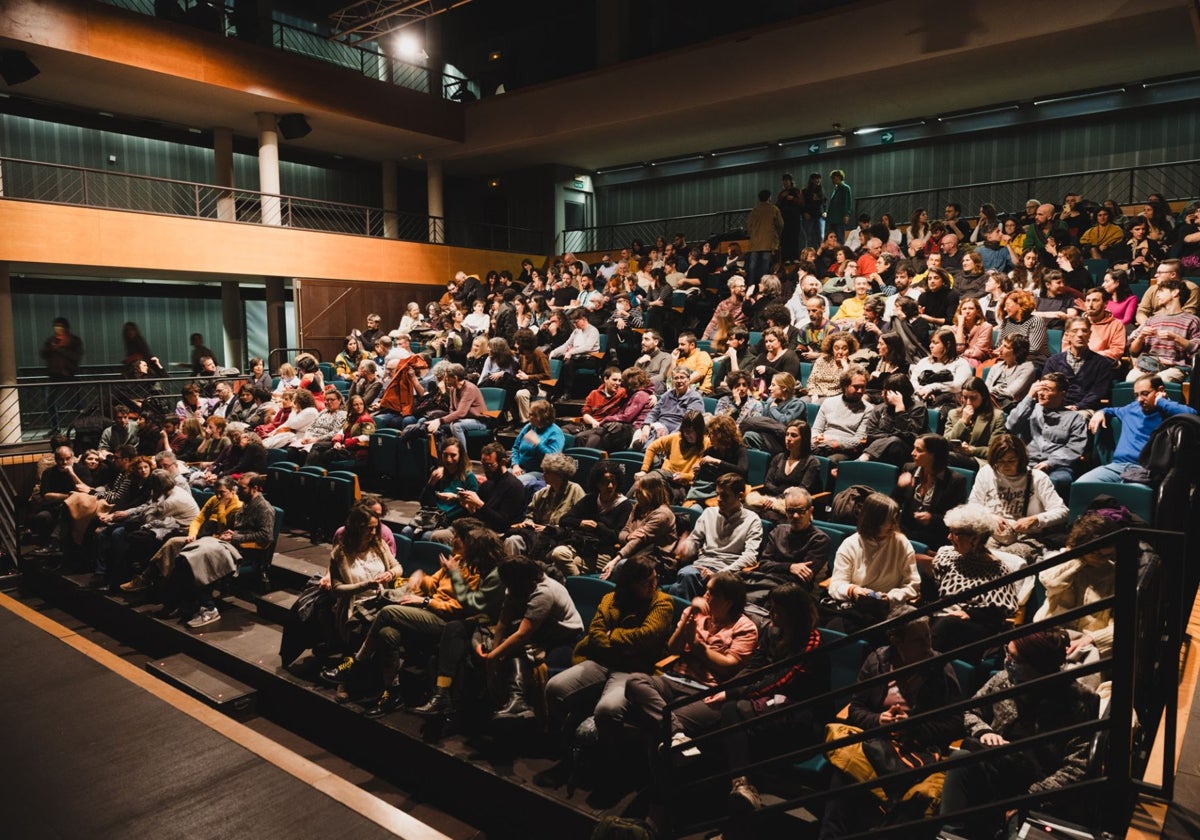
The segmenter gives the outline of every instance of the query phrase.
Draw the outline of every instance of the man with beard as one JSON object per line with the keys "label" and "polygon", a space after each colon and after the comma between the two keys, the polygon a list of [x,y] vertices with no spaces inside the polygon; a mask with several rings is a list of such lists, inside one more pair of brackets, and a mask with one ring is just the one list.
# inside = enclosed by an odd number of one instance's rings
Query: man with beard
{"label": "man with beard", "polygon": [[843,460],[857,458],[867,441],[863,432],[868,407],[864,399],[868,375],[864,368],[854,365],[841,375],[842,395],[823,400],[812,428],[812,453],[828,457],[832,460]]}
{"label": "man with beard", "polygon": [[[509,471],[509,454],[501,444],[490,442],[482,448],[480,460],[486,477],[477,492],[463,488],[458,489],[458,503],[466,510],[467,514],[480,520],[489,528],[498,533],[504,533],[523,518],[525,509],[525,489],[518,478]],[[453,535],[450,528],[432,532],[429,540],[449,545]]]}
{"label": "man with beard", "polygon": [[1079,480],[1120,483],[1126,480],[1123,473],[1131,467],[1138,466],[1140,455],[1154,430],[1169,416],[1180,414],[1197,414],[1196,410],[1171,400],[1167,395],[1163,381],[1154,374],[1144,374],[1134,382],[1135,401],[1119,408],[1105,408],[1094,413],[1089,424],[1090,431],[1095,435],[1101,427],[1108,427],[1108,418],[1117,416],[1121,421],[1121,431],[1111,463],[1097,467],[1082,475]]}
{"label": "man with beard", "polygon": [[674,365],[674,357],[661,349],[662,335],[653,329],[648,329],[642,334],[641,345],[642,355],[636,360],[635,364],[644,370],[652,383],[656,394],[664,391],[667,384],[667,375]]}

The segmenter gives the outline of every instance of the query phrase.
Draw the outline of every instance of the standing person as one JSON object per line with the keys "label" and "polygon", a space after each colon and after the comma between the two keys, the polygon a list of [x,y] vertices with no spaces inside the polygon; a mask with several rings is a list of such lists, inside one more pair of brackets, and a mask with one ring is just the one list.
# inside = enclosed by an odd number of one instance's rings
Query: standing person
{"label": "standing person", "polygon": [[796,185],[791,174],[783,174],[782,179],[782,188],[776,199],[776,205],[780,212],[783,220],[783,227],[780,234],[780,261],[785,262],[798,259],[800,253],[804,207],[804,198],[801,191]]}
{"label": "standing person", "polygon": [[845,183],[845,174],[843,170],[837,169],[830,173],[833,189],[828,199],[826,215],[826,230],[836,234],[839,242],[844,240],[845,234],[853,216],[853,197],[851,187]]}
{"label": "standing person", "polygon": [[[48,379],[52,382],[65,382],[74,379],[80,365],[84,351],[81,339],[71,333],[69,321],[65,317],[59,316],[53,320],[53,334],[42,343],[41,356],[45,361]],[[52,386],[47,396],[47,401],[51,428],[56,431],[59,426],[57,404],[61,388]]]}
{"label": "standing person", "polygon": [[815,248],[820,242],[823,235],[823,222],[825,203],[825,199],[820,173],[810,173],[806,186],[802,191],[802,231],[805,246]]}
{"label": "standing person", "polygon": [[771,195],[770,190],[761,190],[758,195],[759,202],[748,216],[746,225],[749,236],[749,245],[746,263],[746,283],[751,286],[756,285],[762,276],[770,270],[772,254],[780,248],[780,238],[784,228],[784,220],[778,207],[770,203]]}

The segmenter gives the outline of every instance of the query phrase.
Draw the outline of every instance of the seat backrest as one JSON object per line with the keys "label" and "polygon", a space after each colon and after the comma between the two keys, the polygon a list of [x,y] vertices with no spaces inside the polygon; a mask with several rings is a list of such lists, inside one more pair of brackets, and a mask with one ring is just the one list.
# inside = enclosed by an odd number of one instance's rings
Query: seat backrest
{"label": "seat backrest", "polygon": [[[857,683],[859,672],[867,652],[867,643],[860,639],[851,643],[842,645],[829,653],[830,669],[830,689],[834,690],[851,686]],[[838,631],[819,627],[822,647],[833,644],[845,638],[845,634]]]}
{"label": "seat backrest", "polygon": [[405,572],[409,574],[415,569],[419,569],[428,574],[434,574],[441,568],[440,555],[450,556],[454,551],[451,547],[441,543],[423,540],[413,541],[409,554],[409,567],[405,567]]}
{"label": "seat backrest", "polygon": [[1098,496],[1107,495],[1116,499],[1133,513],[1139,516],[1148,523],[1154,524],[1155,491],[1147,485],[1131,483],[1082,481],[1076,481],[1071,485],[1069,505],[1070,517],[1072,521],[1083,515],[1092,501]]}
{"label": "seat backrest", "polygon": [[808,402],[805,404],[806,410],[806,421],[811,428],[815,423],[820,408],[820,404],[815,402]]}
{"label": "seat backrest", "polygon": [[677,514],[685,516],[690,522],[689,530],[694,529],[695,525],[702,511],[698,508],[691,508],[672,505],[671,510]]}
{"label": "seat backrest", "polygon": [[480,391],[483,397],[487,409],[491,411],[499,411],[503,409],[507,393],[503,388],[487,387],[480,387]]}
{"label": "seat backrest", "polygon": [[950,469],[963,477],[966,483],[966,494],[969,499],[975,480],[976,472],[969,469],[951,466]]}
{"label": "seat backrest", "polygon": [[706,396],[703,397],[704,411],[707,414],[712,414],[716,411],[718,400],[716,397]]}
{"label": "seat backrest", "polygon": [[892,465],[874,461],[842,461],[838,466],[838,472],[835,482],[835,493],[854,485],[866,485],[881,493],[890,496],[895,487],[899,469]]}
{"label": "seat backrest", "polygon": [[561,373],[563,362],[561,358],[553,358],[549,360],[550,374],[550,379],[558,379]]}
{"label": "seat backrest", "polygon": [[565,586],[583,622],[585,627],[590,623],[602,598],[607,594],[615,589],[615,584],[611,581],[589,576],[571,576],[566,578]]}
{"label": "seat backrest", "polygon": [[763,483],[770,459],[770,453],[752,448],[747,450],[747,460],[748,464],[747,483],[750,486],[758,486]]}

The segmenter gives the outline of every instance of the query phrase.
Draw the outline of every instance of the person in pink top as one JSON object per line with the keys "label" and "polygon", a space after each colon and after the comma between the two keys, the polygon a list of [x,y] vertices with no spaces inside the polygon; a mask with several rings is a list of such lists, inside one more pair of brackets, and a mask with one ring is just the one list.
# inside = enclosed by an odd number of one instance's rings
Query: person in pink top
{"label": "person in pink top", "polygon": [[1127,326],[1133,324],[1139,302],[1138,298],[1132,291],[1130,287],[1130,280],[1128,272],[1122,269],[1114,269],[1106,273],[1101,286],[1109,295],[1106,307],[1116,320]]}

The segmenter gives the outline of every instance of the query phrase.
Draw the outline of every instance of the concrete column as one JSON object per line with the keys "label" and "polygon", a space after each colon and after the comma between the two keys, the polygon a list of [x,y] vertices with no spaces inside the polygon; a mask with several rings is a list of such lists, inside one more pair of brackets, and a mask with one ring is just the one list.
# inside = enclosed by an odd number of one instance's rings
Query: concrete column
{"label": "concrete column", "polygon": [[224,331],[224,362],[226,366],[243,369],[247,363],[245,319],[239,282],[226,280],[221,285],[222,316]]}
{"label": "concrete column", "polygon": [[[223,127],[213,128],[214,136],[214,185],[233,188],[234,184],[233,145],[233,134],[231,129]],[[217,202],[217,219],[224,221],[236,221],[236,213],[235,194],[231,191],[218,193]]]}
{"label": "concrete column", "polygon": [[399,239],[399,222],[397,212],[398,205],[397,184],[397,163],[393,160],[384,160],[382,164],[382,192],[384,216],[383,221],[384,237],[390,239]]}
{"label": "concrete column", "polygon": [[436,244],[445,244],[443,181],[443,166],[441,160],[427,160],[426,164],[427,172],[427,200],[429,220],[429,242]]}
{"label": "concrete column", "polygon": [[273,113],[256,112],[259,135],[259,175],[263,224],[278,226],[282,224],[279,165],[277,118]]}
{"label": "concrete column", "polygon": [[[268,353],[277,348],[285,347],[287,341],[286,308],[286,297],[284,279],[280,277],[266,277],[265,290],[267,310],[267,321]],[[284,358],[277,357],[268,360],[271,370],[275,370]]]}
{"label": "concrete column", "polygon": [[0,261],[0,444],[20,443],[22,434],[19,391],[15,387],[17,380],[17,372],[14,336],[14,321],[12,305],[9,266],[8,262]]}

